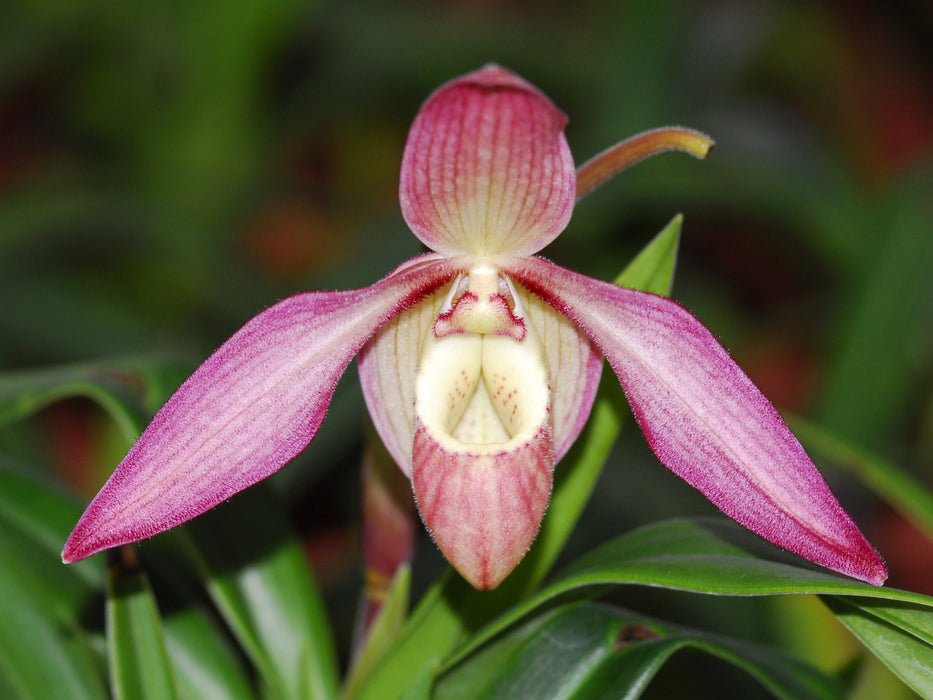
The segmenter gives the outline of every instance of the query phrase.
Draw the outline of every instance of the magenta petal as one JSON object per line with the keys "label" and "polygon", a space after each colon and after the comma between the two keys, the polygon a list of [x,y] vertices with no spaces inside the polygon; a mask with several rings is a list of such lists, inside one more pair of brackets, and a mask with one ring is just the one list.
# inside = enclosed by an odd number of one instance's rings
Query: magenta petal
{"label": "magenta petal", "polygon": [[431,249],[446,255],[470,254],[487,255],[503,254],[526,255],[540,250],[567,226],[575,200],[576,175],[570,151],[563,133],[566,118],[547,97],[519,77],[497,66],[489,66],[443,85],[424,103],[410,130],[401,166],[400,197],[403,216],[415,235]]}
{"label": "magenta petal", "polygon": [[731,518],[774,543],[819,564],[878,586],[888,577],[883,562],[828,489],[826,483],[777,412],[704,326],[679,305],[665,298],[590,279],[536,258],[517,261],[507,272],[579,324],[601,348],[617,374],[652,449],[665,465],[699,490]]}
{"label": "magenta petal", "polygon": [[307,445],[322,422],[337,381],[360,347],[386,320],[440,286],[450,277],[447,265],[432,254],[415,259],[371,287],[352,291],[307,293],[288,298],[256,316],[226,342],[170,398],[86,510],[63,548],[63,561],[72,562],[104,549],[148,537],[195,517],[238,492],[274,473]]}
{"label": "magenta petal", "polygon": [[419,425],[415,433],[413,452],[413,485],[418,508],[425,525],[448,561],[478,590],[494,589],[517,565],[524,556],[537,534],[549,500],[552,485],[553,447],[549,427],[543,426],[534,439],[501,452],[483,451],[479,445],[474,453],[448,450]]}

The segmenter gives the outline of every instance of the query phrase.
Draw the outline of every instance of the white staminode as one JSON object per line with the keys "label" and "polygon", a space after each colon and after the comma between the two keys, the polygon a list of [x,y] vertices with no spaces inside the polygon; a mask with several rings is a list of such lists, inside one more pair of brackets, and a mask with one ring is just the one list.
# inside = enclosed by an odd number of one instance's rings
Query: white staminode
{"label": "white staminode", "polygon": [[[508,335],[455,333],[439,338],[430,333],[424,346],[415,386],[415,410],[422,425],[442,447],[450,451],[486,454],[509,450],[533,440],[548,418],[550,397],[543,348],[511,283],[505,279],[504,288],[514,302],[513,316],[524,321],[526,333],[520,342]],[[496,293],[501,293],[498,274],[494,288],[484,273],[484,282]],[[469,318],[460,319],[468,329],[472,325]],[[481,314],[484,305],[480,304],[476,311]]]}

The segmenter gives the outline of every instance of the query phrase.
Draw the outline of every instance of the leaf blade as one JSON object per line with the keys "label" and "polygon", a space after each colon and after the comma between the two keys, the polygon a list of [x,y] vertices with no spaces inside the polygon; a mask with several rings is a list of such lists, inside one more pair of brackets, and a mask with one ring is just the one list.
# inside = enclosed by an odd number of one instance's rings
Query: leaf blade
{"label": "leaf blade", "polygon": [[117,700],[177,700],[174,675],[167,651],[160,615],[146,577],[135,558],[135,552],[130,549],[123,549],[114,554],[108,576],[107,621],[107,639],[112,687]]}
{"label": "leaf blade", "polygon": [[731,521],[721,518],[697,518],[665,521],[640,528],[615,539],[583,556],[561,572],[553,582],[517,605],[489,625],[446,663],[454,663],[503,629],[537,608],[560,596],[588,598],[613,585],[636,584],[699,593],[725,595],[773,595],[807,593],[847,595],[914,603],[933,614],[933,598],[910,592],[874,586],[820,570],[801,559],[773,547]]}
{"label": "leaf blade", "polygon": [[191,522],[186,529],[195,558],[206,579],[209,594],[266,684],[283,698],[331,698],[337,693],[337,662],[326,611],[302,550],[265,485],[260,484]]}
{"label": "leaf blade", "polygon": [[904,602],[879,600],[867,600],[854,597],[822,596],[823,601],[848,629],[906,684],[922,697],[933,697],[933,616],[927,608]]}

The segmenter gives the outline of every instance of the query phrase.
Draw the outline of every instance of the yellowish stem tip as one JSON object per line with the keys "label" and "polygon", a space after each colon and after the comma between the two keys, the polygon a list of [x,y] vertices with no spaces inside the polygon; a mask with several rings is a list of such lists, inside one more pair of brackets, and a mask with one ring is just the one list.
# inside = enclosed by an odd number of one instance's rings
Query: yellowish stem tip
{"label": "yellowish stem tip", "polygon": [[577,169],[577,196],[578,200],[626,168],[652,155],[671,150],[679,150],[690,154],[698,158],[704,158],[715,143],[710,137],[698,131],[682,127],[662,127],[635,135],[609,148],[591,159]]}

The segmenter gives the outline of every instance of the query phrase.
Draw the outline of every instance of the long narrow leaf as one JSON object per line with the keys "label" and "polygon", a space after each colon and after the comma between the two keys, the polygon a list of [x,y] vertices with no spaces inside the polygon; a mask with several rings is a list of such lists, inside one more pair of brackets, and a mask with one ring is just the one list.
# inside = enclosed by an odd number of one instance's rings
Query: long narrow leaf
{"label": "long narrow leaf", "polygon": [[933,599],[916,593],[874,586],[819,570],[803,560],[776,549],[730,521],[718,517],[667,521],[638,529],[611,541],[586,555],[562,572],[555,581],[502,616],[478,635],[448,663],[454,662],[531,611],[559,596],[589,597],[596,594],[608,585],[637,584],[701,593],[728,595],[763,595],[805,593],[819,593],[857,596],[916,604],[919,615],[927,622],[933,614]]}
{"label": "long narrow leaf", "polygon": [[258,485],[189,524],[188,531],[212,599],[259,672],[265,684],[279,697],[298,700],[334,697],[337,686],[337,662],[326,611],[302,550],[286,523],[279,507],[264,485]]}
{"label": "long narrow leaf", "polygon": [[70,605],[75,618],[90,593],[101,593],[104,571],[101,560],[89,560],[70,567],[62,567],[60,557],[61,545],[80,513],[79,505],[54,486],[45,484],[0,459],[0,523],[4,523],[16,534],[11,534],[11,545],[22,546],[27,553],[30,565],[43,585],[64,605]]}
{"label": "long narrow leaf", "polygon": [[744,641],[727,639],[702,633],[680,633],[640,642],[626,647],[607,658],[574,698],[591,700],[595,698],[638,698],[668,660],[678,651],[690,649],[715,656],[748,673],[779,698],[786,700],[840,700],[846,695],[838,683],[809,665],[776,650],[764,648]]}
{"label": "long narrow leaf", "polygon": [[618,285],[669,297],[672,290],[683,218],[679,213],[644,247],[613,282]]}
{"label": "long narrow leaf", "polygon": [[466,625],[464,614],[464,603],[472,599],[474,592],[463,579],[449,569],[426,593],[404,627],[400,630],[393,645],[380,660],[375,669],[349,698],[363,698],[377,700],[402,697],[410,690],[414,678],[420,679],[419,688],[426,684],[427,693],[430,689],[430,678],[449,653],[454,644],[463,636]]}
{"label": "long narrow leaf", "polygon": [[[56,593],[68,589],[67,576],[49,582],[32,563],[37,557],[36,551],[22,533],[0,521],[0,625],[0,690],[4,691],[3,697],[13,700],[45,700],[49,698],[73,698],[77,700],[102,700],[107,697],[102,678],[98,672],[98,661],[86,635],[77,625],[75,608],[88,593],[79,577],[72,575],[69,580],[76,590],[69,600],[59,600]],[[56,557],[50,563],[62,568]]]}
{"label": "long narrow leaf", "polygon": [[73,568],[62,567],[59,554],[60,545],[79,509],[75,503],[56,490],[12,469],[10,464],[0,462],[0,626],[0,697],[39,699],[58,697],[97,699],[106,696],[100,659],[81,620],[87,608],[102,597],[103,568],[95,560]]}
{"label": "long narrow leaf", "polygon": [[498,636],[444,675],[437,684],[437,698],[508,698],[547,697],[552,699],[635,698],[643,692],[668,660],[679,650],[690,649],[718,657],[752,676],[776,696],[785,700],[838,700],[843,697],[843,688],[833,679],[807,664],[781,651],[752,643],[668,624],[604,605],[591,603],[573,603],[540,612],[530,619]]}
{"label": "long narrow leaf", "polygon": [[173,667],[180,698],[187,700],[251,700],[255,697],[250,683],[232,649],[224,643],[217,630],[205,614],[196,608],[191,607],[166,615],[163,621],[166,647]]}
{"label": "long narrow leaf", "polygon": [[205,594],[204,583],[189,554],[187,537],[183,529],[179,529],[145,542],[141,547],[142,560],[161,609],[166,649],[173,668],[178,693],[180,700],[252,700],[255,694],[254,685],[240,649]]}
{"label": "long narrow leaf", "polygon": [[345,685],[344,693],[348,696],[352,696],[362,679],[366,677],[372,667],[390,648],[405,620],[407,614],[411,582],[411,572],[409,564],[403,564],[398,568],[377,616],[373,622],[359,655],[354,661]]}
{"label": "long narrow leaf", "polygon": [[852,597],[824,596],[823,600],[839,619],[899,677],[910,687],[922,697],[933,697],[933,616],[929,607],[907,602],[863,599]]}
{"label": "long narrow leaf", "polygon": [[128,548],[117,551],[112,558],[109,576],[107,611],[107,637],[111,679],[114,694],[118,700],[176,700],[177,696],[173,671],[167,654],[160,616],[145,575],[136,562],[134,551]]}
{"label": "long narrow leaf", "polygon": [[590,673],[611,653],[622,624],[615,616],[607,614],[600,606],[573,604],[544,614],[492,644],[487,652],[440,680],[436,689],[438,699],[473,698],[547,698],[557,700],[571,697]]}

